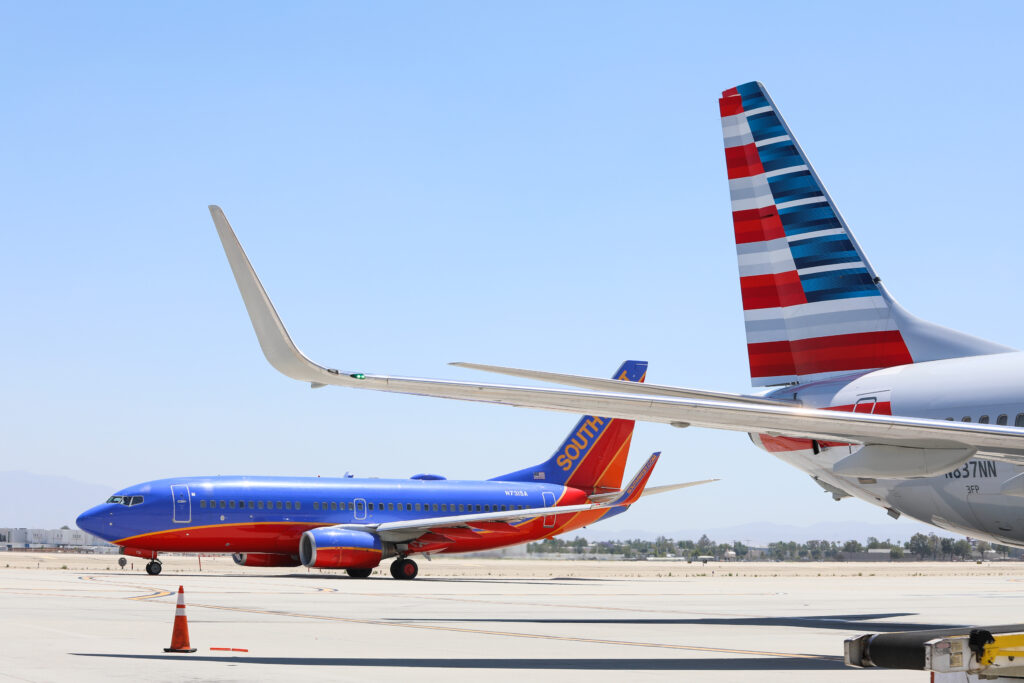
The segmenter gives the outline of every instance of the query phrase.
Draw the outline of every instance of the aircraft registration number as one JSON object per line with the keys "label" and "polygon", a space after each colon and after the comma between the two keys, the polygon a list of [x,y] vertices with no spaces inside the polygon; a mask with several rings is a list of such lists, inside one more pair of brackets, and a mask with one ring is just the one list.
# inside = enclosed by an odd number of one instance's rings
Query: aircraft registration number
{"label": "aircraft registration number", "polygon": [[984,460],[970,460],[957,469],[947,473],[944,477],[952,479],[973,478],[988,478],[997,476],[996,462]]}

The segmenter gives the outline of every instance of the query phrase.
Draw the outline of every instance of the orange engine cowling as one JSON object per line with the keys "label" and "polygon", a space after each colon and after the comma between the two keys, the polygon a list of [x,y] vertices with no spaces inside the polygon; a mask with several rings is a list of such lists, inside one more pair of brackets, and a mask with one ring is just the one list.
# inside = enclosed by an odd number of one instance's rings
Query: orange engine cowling
{"label": "orange engine cowling", "polygon": [[309,567],[354,569],[371,569],[377,566],[383,558],[384,554],[381,539],[372,533],[325,527],[308,530],[300,537],[299,556],[302,565]]}
{"label": "orange engine cowling", "polygon": [[235,553],[231,556],[235,563],[242,566],[257,567],[295,567],[301,564],[297,556],[293,555],[272,553]]}
{"label": "orange engine cowling", "polygon": [[121,555],[128,555],[138,557],[145,559],[155,560],[158,556],[158,552],[154,550],[142,549],[131,547],[121,547]]}

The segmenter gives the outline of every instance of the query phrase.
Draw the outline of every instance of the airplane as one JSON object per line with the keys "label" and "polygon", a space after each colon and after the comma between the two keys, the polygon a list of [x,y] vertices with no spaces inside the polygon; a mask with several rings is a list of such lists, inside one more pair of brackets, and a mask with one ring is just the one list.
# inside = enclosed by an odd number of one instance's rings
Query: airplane
{"label": "airplane", "polygon": [[324,367],[304,356],[293,343],[219,206],[210,206],[211,214],[265,357],[281,373],[316,387],[332,385],[569,412],[595,412],[617,418],[746,432],[757,446],[809,474],[815,483],[838,500],[853,496],[883,508],[894,518],[904,514],[946,530],[1003,544],[1024,547],[1024,352],[934,324],[911,314],[896,302],[869,261],[763,84],[751,82],[724,91],[719,101],[739,269],[751,381],[758,393],[735,394],[473,363],[453,365],[564,385],[572,389],[519,386],[392,376]]}
{"label": "airplane", "polygon": [[[161,572],[160,552],[231,553],[238,565],[262,567],[313,567],[345,570],[352,578],[365,578],[386,558],[395,557],[389,571],[395,579],[415,579],[419,568],[410,555],[488,550],[556,536],[622,513],[642,496],[708,483],[715,479],[654,487],[646,487],[660,454],[652,454],[625,488],[620,489],[635,422],[587,415],[582,417],[547,461],[484,481],[451,481],[437,474],[418,474],[408,479],[213,476],[164,479],[128,486],[78,517],[77,526],[121,547],[123,554],[149,559],[145,571],[154,576]],[[612,377],[623,382],[643,382],[647,362],[627,360]]]}

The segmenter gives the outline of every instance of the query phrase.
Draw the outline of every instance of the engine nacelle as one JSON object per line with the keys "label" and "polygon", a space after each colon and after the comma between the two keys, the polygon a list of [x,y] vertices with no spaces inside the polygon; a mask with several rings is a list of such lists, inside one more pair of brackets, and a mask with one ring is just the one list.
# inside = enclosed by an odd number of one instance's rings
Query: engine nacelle
{"label": "engine nacelle", "polygon": [[158,552],[153,550],[135,548],[131,547],[121,547],[121,555],[127,555],[147,559],[154,560],[158,557]]}
{"label": "engine nacelle", "polygon": [[231,556],[235,563],[242,566],[255,567],[295,567],[301,564],[297,556],[284,554],[270,553],[235,553]]}
{"label": "engine nacelle", "polygon": [[348,530],[331,527],[322,527],[307,531],[301,536],[299,548],[299,557],[302,565],[309,567],[354,569],[372,569],[380,563],[384,556],[384,548],[379,537],[368,532]]}

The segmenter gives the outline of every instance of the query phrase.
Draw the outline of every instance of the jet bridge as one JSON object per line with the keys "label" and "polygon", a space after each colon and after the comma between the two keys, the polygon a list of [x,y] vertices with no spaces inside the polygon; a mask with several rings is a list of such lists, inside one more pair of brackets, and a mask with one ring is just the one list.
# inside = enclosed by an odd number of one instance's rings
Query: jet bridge
{"label": "jet bridge", "polygon": [[862,635],[849,638],[844,643],[844,657],[846,665],[857,668],[882,668],[929,671],[934,683],[972,683],[984,681],[999,681],[1007,683],[1021,683],[1024,679],[1024,624],[979,628],[945,629]]}

